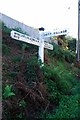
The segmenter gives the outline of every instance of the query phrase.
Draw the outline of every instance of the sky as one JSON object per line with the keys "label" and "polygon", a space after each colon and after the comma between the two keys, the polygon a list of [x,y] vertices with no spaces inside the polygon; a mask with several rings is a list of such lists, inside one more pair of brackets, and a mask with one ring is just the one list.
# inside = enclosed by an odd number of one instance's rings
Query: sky
{"label": "sky", "polygon": [[51,30],[59,28],[61,29],[64,28],[68,28],[69,30],[69,35],[70,35],[77,38],[78,32],[78,0],[0,0],[0,12],[19,21],[27,25],[35,28],[44,27],[45,29],[50,31]]}

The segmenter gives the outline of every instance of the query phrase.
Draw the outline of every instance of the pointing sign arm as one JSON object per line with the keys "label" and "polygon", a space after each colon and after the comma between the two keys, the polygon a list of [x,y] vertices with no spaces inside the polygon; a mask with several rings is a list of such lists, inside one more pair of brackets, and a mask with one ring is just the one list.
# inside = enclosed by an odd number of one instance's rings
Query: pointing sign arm
{"label": "pointing sign arm", "polygon": [[[34,38],[32,38],[29,36],[23,34],[15,31],[13,29],[11,32],[11,36],[10,34],[11,38],[12,38],[16,40],[17,40],[29,43],[35,45],[40,46],[39,40]],[[46,48],[52,50],[53,50],[53,45],[52,45],[48,43],[44,42],[44,48]]]}
{"label": "pointing sign arm", "polygon": [[53,36],[64,35],[68,34],[68,29],[64,29],[62,30],[56,30],[52,32],[48,31],[46,32],[42,32],[42,34],[43,38],[52,37]]}

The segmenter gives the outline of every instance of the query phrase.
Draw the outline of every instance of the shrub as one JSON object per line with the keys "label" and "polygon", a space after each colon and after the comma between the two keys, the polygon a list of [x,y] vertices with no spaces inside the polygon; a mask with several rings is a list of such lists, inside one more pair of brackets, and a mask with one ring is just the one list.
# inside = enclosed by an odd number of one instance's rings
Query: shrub
{"label": "shrub", "polygon": [[60,60],[62,60],[63,56],[63,49],[59,46],[53,43],[53,51],[50,51],[52,55],[53,56]]}
{"label": "shrub", "polygon": [[64,53],[64,57],[66,61],[70,63],[74,62],[75,58],[75,53],[71,51],[67,50],[65,50]]}
{"label": "shrub", "polygon": [[67,62],[71,63],[74,62],[75,58],[75,54],[76,55],[74,51],[66,50],[65,50],[61,47],[57,45],[54,43],[53,44],[53,51],[51,51],[49,52],[50,56],[57,58],[59,60],[64,60],[64,58]]}
{"label": "shrub", "polygon": [[61,93],[66,94],[70,94],[70,93],[72,86],[72,81],[71,81],[73,78],[74,77],[70,75],[69,72],[68,73],[65,69],[64,71],[64,67],[62,71],[60,67],[61,66],[54,67],[50,66],[52,67],[48,66],[45,66],[41,69],[43,70],[43,74],[44,74],[46,80],[47,78],[48,82],[50,80],[55,82],[53,83],[55,83],[57,88]]}
{"label": "shrub", "polygon": [[72,84],[68,81],[64,79],[62,79],[58,81],[57,84],[59,90],[64,94],[70,94],[70,91],[72,87]]}
{"label": "shrub", "polygon": [[31,57],[31,58],[26,61],[25,60],[26,66],[24,73],[25,80],[30,84],[33,82],[39,81],[38,80],[38,79],[36,75],[35,69],[35,65],[38,64],[37,59],[36,57]]}
{"label": "shrub", "polygon": [[45,83],[47,87],[48,94],[48,98],[50,102],[57,103],[59,99],[60,94],[58,90],[55,82],[51,80],[46,80]]}
{"label": "shrub", "polygon": [[75,96],[62,96],[61,101],[60,99],[59,105],[53,114],[48,114],[47,117],[48,119],[53,118],[61,120],[64,119],[68,119],[68,120],[72,119],[77,120],[79,117],[79,112],[78,99],[78,95],[73,95]]}

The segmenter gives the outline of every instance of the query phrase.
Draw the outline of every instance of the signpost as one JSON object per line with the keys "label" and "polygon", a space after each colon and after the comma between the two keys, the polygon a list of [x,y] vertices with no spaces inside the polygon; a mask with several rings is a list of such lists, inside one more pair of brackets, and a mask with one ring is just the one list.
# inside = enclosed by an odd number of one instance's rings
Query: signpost
{"label": "signpost", "polygon": [[39,53],[38,57],[40,57],[38,59],[42,61],[43,64],[44,62],[44,48],[46,48],[50,50],[53,50],[53,45],[49,44],[50,43],[44,42],[44,40],[42,38],[41,33],[39,37],[40,40],[39,40],[35,38],[33,38],[24,34],[20,33],[16,31],[12,30],[10,35],[11,37],[12,38],[16,40],[23,41],[23,42],[27,42],[27,43],[39,46],[39,50],[38,55]]}
{"label": "signpost", "polygon": [[35,38],[33,38],[29,36],[18,32],[13,30],[11,32],[11,38],[21,41],[26,42],[30,44],[36,45],[39,46],[38,58],[39,56],[38,60],[41,60],[42,63],[44,63],[44,48],[46,48],[52,50],[53,50],[53,45],[50,44],[44,41],[45,38],[55,36],[61,35],[65,35],[69,32],[68,31],[67,29],[62,29],[64,30],[58,30],[51,32],[46,31],[48,32],[42,31],[40,31],[39,34],[39,40]]}

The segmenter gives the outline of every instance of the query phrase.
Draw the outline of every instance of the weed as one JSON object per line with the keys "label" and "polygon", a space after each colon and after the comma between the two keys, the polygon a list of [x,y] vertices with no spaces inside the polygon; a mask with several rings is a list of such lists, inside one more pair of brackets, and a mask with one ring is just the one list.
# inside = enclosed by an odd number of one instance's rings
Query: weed
{"label": "weed", "polygon": [[19,107],[25,108],[26,104],[27,103],[23,100],[22,99],[19,103]]}
{"label": "weed", "polygon": [[11,88],[12,90],[12,85],[6,85],[4,89],[3,97],[6,98],[11,97],[9,96],[14,96],[15,94],[16,93],[12,92]]}
{"label": "weed", "polygon": [[24,120],[25,118],[24,117],[24,113],[20,112],[20,113],[16,115],[16,119],[19,120]]}

